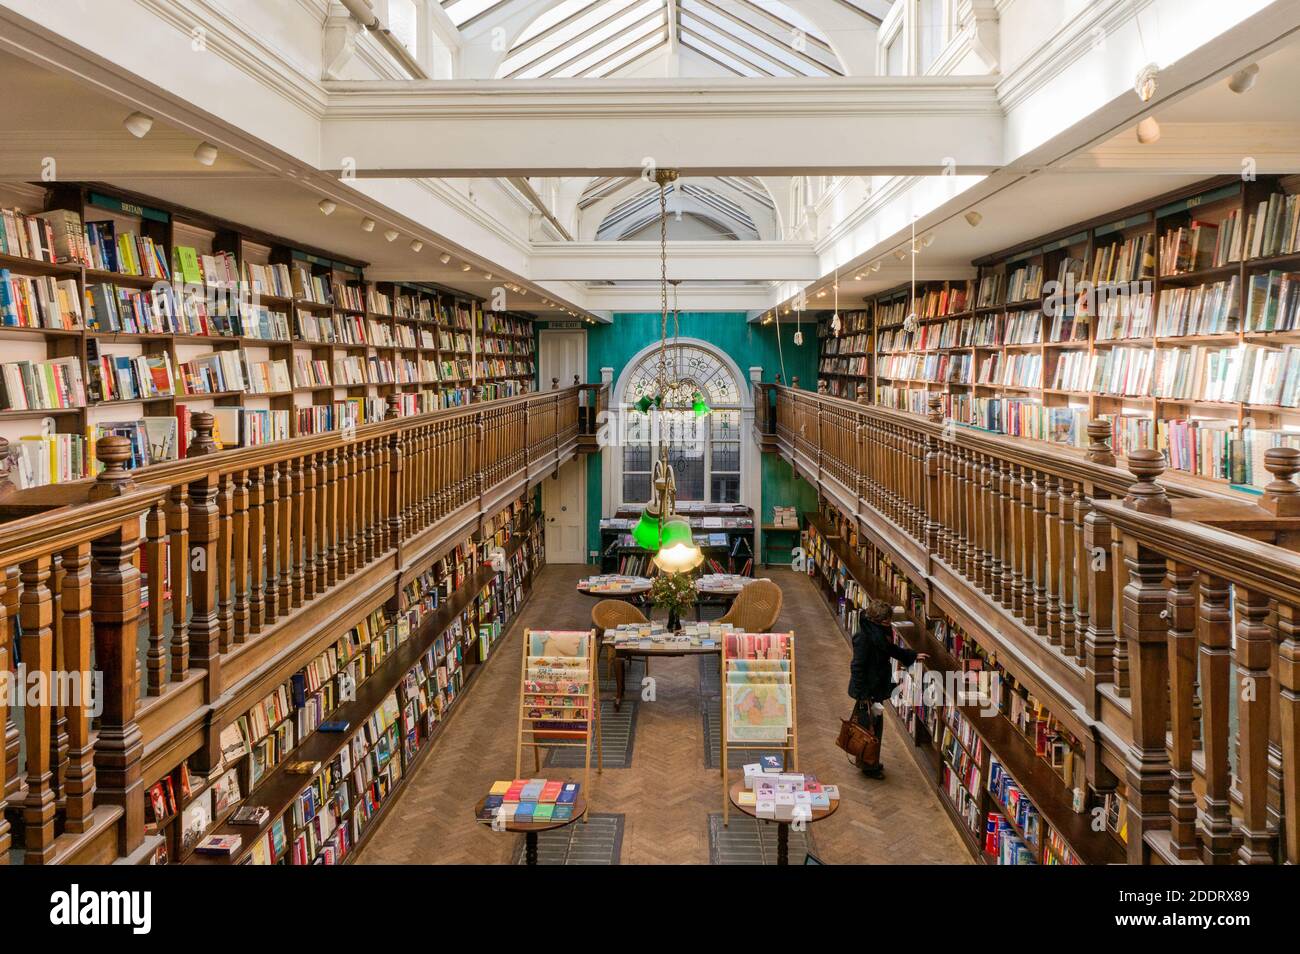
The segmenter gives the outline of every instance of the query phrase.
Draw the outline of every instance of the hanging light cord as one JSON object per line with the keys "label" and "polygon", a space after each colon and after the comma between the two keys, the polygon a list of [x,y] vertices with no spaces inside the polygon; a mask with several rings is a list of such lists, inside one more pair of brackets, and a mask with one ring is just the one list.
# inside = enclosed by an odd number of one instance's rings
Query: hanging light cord
{"label": "hanging light cord", "polygon": [[668,310],[667,247],[667,222],[666,183],[659,182],[659,194],[661,237],[661,342],[658,365],[658,382],[660,396],[666,391],[667,379],[667,357],[666,353]]}

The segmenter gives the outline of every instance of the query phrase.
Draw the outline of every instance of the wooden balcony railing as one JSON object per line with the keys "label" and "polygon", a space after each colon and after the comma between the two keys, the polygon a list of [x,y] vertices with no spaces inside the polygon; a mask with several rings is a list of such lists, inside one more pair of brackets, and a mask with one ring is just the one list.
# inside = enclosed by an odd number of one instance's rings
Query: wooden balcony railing
{"label": "wooden balcony railing", "polygon": [[195,438],[188,459],[128,472],[122,469],[130,454],[123,438],[105,438],[95,448],[106,469],[96,480],[17,491],[0,484],[0,674],[9,671],[16,651],[28,673],[101,672],[105,691],[93,731],[85,705],[24,705],[18,718],[0,706],[5,735],[0,771],[0,864],[8,860],[10,843],[21,844],[27,862],[106,860],[133,852],[143,842],[143,788],[187,756],[199,772],[219,764],[219,729],[312,656],[326,621],[351,621],[396,593],[425,564],[577,452],[580,389],[573,387],[432,413],[235,451],[215,452],[211,414],[194,415]]}
{"label": "wooden balcony railing", "polygon": [[1130,798],[1129,860],[1265,863],[1300,859],[1300,653],[1295,620],[1300,598],[1300,486],[1300,451],[1270,450],[1264,463],[1275,480],[1259,499],[1209,493],[1193,481],[1165,475],[1160,453],[1138,450],[1118,468],[1108,446],[1109,424],[1094,421],[1086,455],[944,423],[936,403],[929,418],[778,386],[762,385],[761,404],[774,393],[776,445],[797,470],[893,560],[939,608],[982,638],[1089,749],[1088,780],[1101,792],[1123,778]]}

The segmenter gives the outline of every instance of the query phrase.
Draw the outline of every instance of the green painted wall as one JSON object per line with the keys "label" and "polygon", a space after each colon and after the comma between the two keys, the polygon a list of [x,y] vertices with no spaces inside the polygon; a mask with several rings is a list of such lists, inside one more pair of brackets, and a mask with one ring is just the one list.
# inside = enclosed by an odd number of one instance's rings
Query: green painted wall
{"label": "green painted wall", "polygon": [[[793,344],[794,325],[762,325],[747,321],[744,312],[681,313],[680,336],[705,340],[725,353],[738,365],[747,385],[749,367],[762,367],[762,381],[773,381],[784,365],[784,382],[797,375],[802,387],[816,387],[817,345],[815,322],[805,325],[803,346]],[[631,357],[660,338],[661,315],[657,313],[614,313],[612,324],[592,327],[587,330],[588,382],[600,382],[601,368],[612,367],[615,384]],[[761,477],[761,520],[770,521],[773,504],[815,509],[816,495],[812,487],[794,475],[789,465],[774,455],[763,455]],[[601,454],[588,457],[588,552],[599,547],[599,520],[603,509],[602,466]],[[780,329],[779,349],[775,330]]]}

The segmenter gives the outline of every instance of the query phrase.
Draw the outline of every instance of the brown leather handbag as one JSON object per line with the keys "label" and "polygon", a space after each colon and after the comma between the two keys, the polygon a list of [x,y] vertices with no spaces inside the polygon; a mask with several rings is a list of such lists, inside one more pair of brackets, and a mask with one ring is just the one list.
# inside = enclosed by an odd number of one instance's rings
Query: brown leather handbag
{"label": "brown leather handbag", "polygon": [[880,740],[874,731],[864,726],[858,721],[858,717],[861,701],[855,704],[849,720],[841,720],[841,725],[836,744],[860,765],[873,765],[879,763],[880,751]]}

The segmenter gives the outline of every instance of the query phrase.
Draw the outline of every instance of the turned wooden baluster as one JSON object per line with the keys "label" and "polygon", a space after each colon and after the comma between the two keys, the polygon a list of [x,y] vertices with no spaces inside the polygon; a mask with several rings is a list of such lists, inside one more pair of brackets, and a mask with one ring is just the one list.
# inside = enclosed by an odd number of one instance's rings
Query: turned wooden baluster
{"label": "turned wooden baluster", "polygon": [[1011,534],[1009,490],[1009,464],[994,457],[991,461],[991,491],[992,524],[995,528],[992,552],[992,577],[990,593],[995,602],[1006,609],[1010,604],[1010,591],[1011,569],[1009,563],[1010,548],[1009,543]]}
{"label": "turned wooden baluster", "polygon": [[265,623],[269,628],[281,614],[282,609],[279,604],[278,571],[281,502],[278,464],[273,463],[265,466],[263,470],[262,486],[264,494],[263,515],[263,548],[259,551],[255,550],[254,558],[264,562],[263,602]]}
{"label": "turned wooden baluster", "polygon": [[1277,830],[1268,823],[1268,768],[1270,707],[1273,689],[1271,667],[1274,635],[1268,623],[1271,602],[1266,594],[1235,584],[1234,589],[1238,618],[1233,654],[1238,674],[1238,765],[1237,778],[1242,800],[1240,864],[1269,864],[1274,862],[1277,843]]}
{"label": "turned wooden baluster", "polygon": [[292,582],[294,555],[298,540],[294,533],[294,512],[301,503],[301,498],[294,494],[292,461],[286,460],[279,464],[278,523],[277,539],[278,545],[277,604],[279,615],[288,616],[292,606],[293,587]]}
{"label": "turned wooden baluster", "polygon": [[233,531],[233,476],[226,474],[220,476],[216,501],[218,516],[215,557],[217,570],[216,584],[217,614],[219,637],[219,648],[222,653],[228,652],[234,643],[233,600],[233,570],[232,563],[234,550]]}
{"label": "turned wooden baluster", "polygon": [[317,594],[318,540],[318,495],[317,490],[318,454],[310,454],[303,459],[301,469],[303,490],[301,563],[302,567],[302,598],[304,602],[311,602]]}
{"label": "turned wooden baluster", "polygon": [[339,448],[333,448],[328,451],[328,488],[326,516],[324,523],[326,530],[328,585],[332,587],[341,580],[340,565],[341,556],[340,543],[342,536],[342,512],[343,498],[341,481],[342,471]]}
{"label": "turned wooden baluster", "polygon": [[1171,821],[1171,845],[1176,857],[1186,860],[1198,859],[1200,851],[1196,828],[1197,808],[1193,784],[1194,715],[1193,698],[1197,659],[1196,632],[1197,602],[1195,588],[1197,573],[1193,566],[1175,561],[1168,561],[1169,588],[1167,598],[1168,629],[1167,633],[1171,740],[1168,751],[1171,779],[1169,810]]}
{"label": "turned wooden baluster", "polygon": [[[4,596],[4,617],[5,629],[0,635],[8,647],[10,660],[15,659],[19,649],[17,642],[17,622],[19,618],[19,603],[21,586],[19,568],[13,565],[7,569]],[[22,785],[22,778],[19,772],[19,760],[22,736],[20,729],[13,719],[12,708],[5,724],[4,757],[7,766],[5,774],[6,782],[5,796],[12,802]]]}
{"label": "turned wooden baluster", "polygon": [[1062,642],[1060,600],[1062,552],[1060,510],[1062,502],[1058,479],[1049,473],[1044,479],[1044,534],[1042,554],[1043,578],[1046,585],[1039,590],[1043,595],[1043,611],[1039,618],[1039,635],[1045,635],[1051,645],[1060,646]]}
{"label": "turned wooden baluster", "polygon": [[1204,760],[1204,788],[1198,822],[1202,861],[1207,864],[1231,864],[1235,858],[1237,839],[1231,815],[1229,728],[1231,716],[1231,670],[1232,613],[1228,580],[1201,572],[1198,583],[1200,608],[1198,624],[1199,665],[1202,711],[1202,745]]}
{"label": "turned wooden baluster", "polygon": [[[217,610],[217,546],[219,511],[216,501],[218,491],[216,474],[208,473],[191,482],[189,486],[190,529],[186,560],[191,585],[190,616],[188,635],[191,663],[207,671],[208,700],[215,698],[219,683],[218,679],[220,631]],[[203,427],[202,416],[212,417],[201,412],[194,415],[196,434]],[[195,444],[188,456],[201,456],[200,445]],[[210,434],[212,424],[208,421],[207,428]]]}
{"label": "turned wooden baluster", "polygon": [[145,556],[148,566],[148,635],[145,664],[146,696],[161,696],[167,677],[166,671],[167,659],[165,623],[165,598],[167,583],[166,557],[167,547],[166,515],[161,502],[155,502],[146,515],[145,524]]}
{"label": "turned wooden baluster", "polygon": [[1011,582],[1010,593],[1011,613],[1019,619],[1024,619],[1024,540],[1028,532],[1028,522],[1024,517],[1024,489],[1023,470],[1019,464],[1009,464],[1010,474],[1008,507],[1010,515],[1008,522],[1011,572]]}
{"label": "turned wooden baluster", "polygon": [[356,468],[357,468],[355,485],[356,500],[355,561],[358,568],[368,565],[373,559],[370,515],[371,491],[371,458],[368,440],[357,443],[355,450]]}
{"label": "turned wooden baluster", "polygon": [[[68,739],[65,707],[61,699],[51,694],[48,698],[51,722],[50,743],[50,763],[53,789],[57,803],[61,801],[67,764]],[[62,562],[62,554],[53,554],[50,587],[53,637],[52,644],[52,673],[66,672],[63,657],[63,642],[61,636],[62,602],[65,572]]]}
{"label": "turned wooden baluster", "polygon": [[978,572],[980,584],[985,593],[994,599],[999,579],[995,572],[995,554],[1003,529],[997,521],[998,497],[996,462],[990,455],[979,455],[980,494],[980,518],[982,529],[981,557]]}
{"label": "turned wooden baluster", "polygon": [[303,456],[295,456],[290,464],[291,472],[290,476],[292,505],[290,515],[291,562],[289,582],[291,604],[295,609],[303,605],[306,592],[306,564],[310,558],[307,509],[306,482]]}
{"label": "turned wooden baluster", "polygon": [[255,635],[261,631],[266,622],[265,607],[265,575],[266,559],[264,549],[266,545],[266,488],[263,469],[255,466],[246,472],[248,492],[248,524],[246,556],[248,563],[248,635]]}
{"label": "turned wooden baluster", "polygon": [[1030,501],[1032,507],[1030,541],[1032,552],[1029,561],[1032,583],[1026,596],[1030,627],[1043,639],[1047,636],[1047,572],[1048,556],[1046,551],[1047,539],[1047,510],[1046,506],[1048,475],[1033,471]]}
{"label": "turned wooden baluster", "polygon": [[966,496],[965,503],[968,515],[968,543],[963,571],[966,578],[979,587],[979,569],[982,565],[983,534],[982,517],[982,505],[978,453],[970,449],[966,456]]}
{"label": "turned wooden baluster", "polygon": [[[1123,590],[1122,641],[1128,646],[1128,665],[1134,687],[1132,710],[1132,741],[1127,760],[1129,799],[1129,863],[1137,864],[1145,862],[1144,836],[1146,832],[1170,827],[1171,768],[1165,742],[1170,713],[1166,576],[1167,568],[1164,557],[1135,538],[1123,536],[1123,553],[1130,580]],[[1163,456],[1155,450],[1136,450],[1128,458],[1128,468],[1138,479],[1124,500],[1124,507],[1148,514],[1168,517],[1172,510],[1161,486],[1154,481],[1165,469]]]}
{"label": "turned wooden baluster", "polygon": [[91,548],[88,542],[63,550],[60,635],[62,646],[61,668],[66,675],[63,685],[79,689],[79,698],[61,700],[68,737],[67,762],[63,778],[64,830],[71,833],[82,833],[88,830],[94,799],[95,781],[90,716],[94,700],[94,677],[91,664],[92,622],[91,575],[90,570]]}
{"label": "turned wooden baluster", "polygon": [[390,478],[387,489],[388,546],[397,552],[397,565],[402,566],[401,552],[403,520],[402,516],[405,505],[405,460],[402,442],[404,434],[400,431],[394,431],[389,438],[389,456]]}
{"label": "turned wooden baluster", "polygon": [[364,548],[367,566],[377,558],[380,549],[377,537],[378,525],[377,505],[380,499],[379,490],[379,481],[380,477],[378,448],[375,441],[368,439],[365,443],[365,478],[362,499],[364,505],[365,523],[365,535]]}
{"label": "turned wooden baluster", "polygon": [[188,589],[189,585],[188,564],[189,542],[189,501],[186,487],[182,484],[171,488],[167,498],[166,511],[169,546],[169,574],[171,594],[170,681],[182,681],[189,672],[189,652],[187,612],[189,604]]}
{"label": "turned wooden baluster", "polygon": [[1082,572],[1078,557],[1081,540],[1080,528],[1076,524],[1077,509],[1081,496],[1078,483],[1070,480],[1062,480],[1059,507],[1061,525],[1059,570],[1060,581],[1061,644],[1063,652],[1073,659],[1076,655],[1077,638],[1076,593]]}
{"label": "turned wooden baluster", "polygon": [[1275,608],[1278,635],[1277,666],[1279,689],[1279,736],[1281,749],[1283,784],[1280,812],[1283,825],[1283,861],[1288,864],[1300,864],[1300,758],[1300,618],[1296,606],[1279,602]]}
{"label": "turned wooden baluster", "polygon": [[328,452],[322,452],[314,456],[313,467],[316,491],[315,496],[315,530],[313,547],[315,568],[316,593],[322,593],[329,588],[329,532],[328,519],[330,495]]}
{"label": "turned wooden baluster", "polygon": [[[28,860],[36,864],[46,863],[55,835],[56,798],[52,783],[51,748],[51,709],[47,699],[38,705],[28,705],[23,709],[25,737],[27,793],[23,808],[24,843]],[[22,626],[21,657],[31,680],[40,680],[40,684],[50,687],[53,673],[54,642],[50,582],[52,571],[52,555],[43,554],[20,564],[21,593],[19,603],[19,618]]]}
{"label": "turned wooden baluster", "polygon": [[248,579],[250,570],[249,551],[249,471],[242,470],[233,475],[233,489],[231,499],[232,512],[231,523],[232,597],[233,601],[232,612],[233,640],[235,644],[245,643],[250,631]]}
{"label": "turned wooden baluster", "polygon": [[[9,768],[6,752],[0,751],[0,865],[9,865],[9,855],[12,839],[10,825],[7,819]],[[2,599],[8,595],[7,572],[0,566],[0,673],[8,673],[10,669],[9,636],[11,632],[11,624],[7,610],[7,600]],[[9,693],[0,693],[0,726],[9,726]]]}

